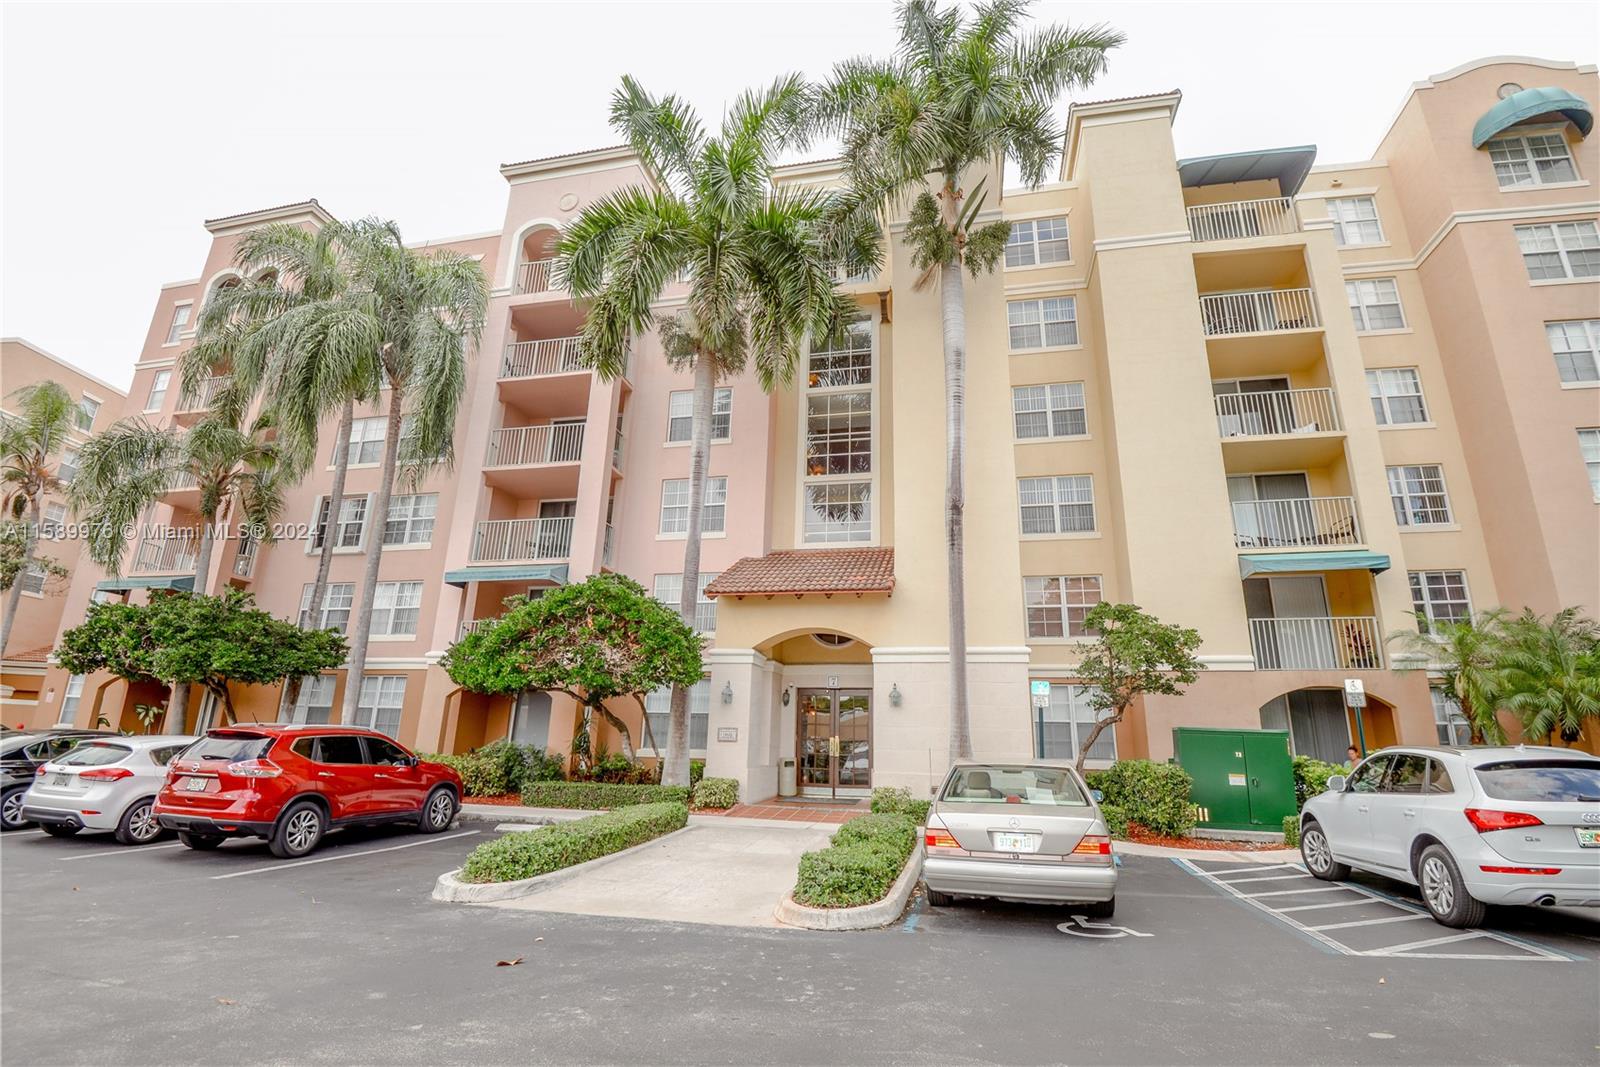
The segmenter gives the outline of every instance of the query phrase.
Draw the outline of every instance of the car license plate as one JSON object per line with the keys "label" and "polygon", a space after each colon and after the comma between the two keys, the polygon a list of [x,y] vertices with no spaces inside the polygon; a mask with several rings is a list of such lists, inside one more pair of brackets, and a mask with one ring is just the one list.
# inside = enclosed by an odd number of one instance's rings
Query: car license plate
{"label": "car license plate", "polygon": [[1576,827],[1575,830],[1579,847],[1594,848],[1600,848],[1600,827]]}
{"label": "car license plate", "polygon": [[65,772],[55,772],[52,777],[52,784],[59,786],[67,785],[71,779],[71,775]]}
{"label": "car license plate", "polygon": [[208,779],[201,777],[185,777],[179,784],[179,789],[192,792],[205,792],[208,786]]}
{"label": "car license plate", "polygon": [[1016,853],[1033,853],[1037,851],[1040,838],[1038,834],[1018,833],[1004,833],[996,832],[993,836],[996,851]]}

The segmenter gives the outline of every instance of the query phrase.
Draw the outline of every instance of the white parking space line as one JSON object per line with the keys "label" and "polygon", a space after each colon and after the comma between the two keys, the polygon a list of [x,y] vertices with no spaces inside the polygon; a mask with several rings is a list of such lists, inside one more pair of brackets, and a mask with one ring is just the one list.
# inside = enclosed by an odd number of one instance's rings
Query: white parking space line
{"label": "white parking space line", "polygon": [[1386,955],[1413,951],[1419,949],[1469,940],[1484,936],[1492,936],[1478,930],[1473,930],[1468,932],[1415,941],[1379,950],[1374,950],[1374,954]]}
{"label": "white parking space line", "polygon": [[131,846],[112,849],[105,849],[63,858],[61,862],[72,862],[109,856],[119,856],[145,853],[175,848],[184,847],[180,842],[160,845],[144,846]]}
{"label": "white parking space line", "polygon": [[1298,879],[1308,877],[1304,874],[1299,872],[1294,873],[1251,878],[1231,879],[1225,884],[1234,885],[1270,881],[1279,881],[1291,879]]}
{"label": "white parking space line", "polygon": [[9,840],[24,836],[35,835],[42,835],[46,832],[41,829],[9,831],[0,836],[0,841]]}
{"label": "white parking space line", "polygon": [[1431,918],[1431,916],[1419,914],[1406,914],[1402,915],[1311,926],[1310,929],[1321,931],[1413,921]]}
{"label": "white parking space line", "polygon": [[1280,913],[1286,913],[1311,910],[1317,910],[1364,905],[1372,903],[1371,899],[1364,896],[1359,896],[1355,899],[1323,903],[1300,905],[1274,909]]}
{"label": "white parking space line", "polygon": [[1252,864],[1248,866],[1229,868],[1217,871],[1206,872],[1214,877],[1225,875],[1256,872],[1268,870],[1290,868],[1294,865],[1287,863],[1280,863],[1276,864]]}
{"label": "white parking space line", "polygon": [[[1239,893],[1234,894],[1249,899],[1316,893],[1337,892],[1343,891],[1346,887],[1338,886],[1330,886],[1249,894]],[[1217,884],[1226,886],[1232,884],[1218,879]]]}
{"label": "white parking space line", "polygon": [[429,838],[398,845],[352,853],[341,853],[264,867],[258,867],[226,874],[211,876],[211,880],[220,880],[273,872],[310,865],[337,861],[449,841],[479,834],[478,829],[454,834]]}

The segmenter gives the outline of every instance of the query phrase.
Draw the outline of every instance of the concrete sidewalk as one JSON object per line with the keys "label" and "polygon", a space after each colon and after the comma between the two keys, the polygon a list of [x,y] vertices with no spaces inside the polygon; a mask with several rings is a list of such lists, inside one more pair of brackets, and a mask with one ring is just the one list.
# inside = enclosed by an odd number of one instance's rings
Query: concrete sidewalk
{"label": "concrete sidewalk", "polygon": [[[474,804],[469,801],[461,806],[459,817],[466,822],[495,825],[521,823],[535,826],[572,821],[604,812],[598,810],[544,808],[512,805]],[[790,819],[778,820],[709,813],[691,813],[690,825],[725,825],[729,826],[795,828],[824,831],[830,834],[839,828],[839,821],[817,821]],[[867,814],[863,811],[855,814]]]}

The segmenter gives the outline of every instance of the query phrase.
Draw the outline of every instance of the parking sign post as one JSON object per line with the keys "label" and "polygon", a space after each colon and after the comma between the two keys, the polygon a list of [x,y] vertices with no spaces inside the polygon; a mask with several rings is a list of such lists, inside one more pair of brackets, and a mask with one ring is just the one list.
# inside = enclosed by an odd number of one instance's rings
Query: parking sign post
{"label": "parking sign post", "polygon": [[1344,680],[1344,689],[1347,706],[1353,710],[1357,729],[1358,749],[1361,757],[1365,758],[1367,751],[1364,734],[1363,710],[1367,703],[1362,679],[1348,678]]}

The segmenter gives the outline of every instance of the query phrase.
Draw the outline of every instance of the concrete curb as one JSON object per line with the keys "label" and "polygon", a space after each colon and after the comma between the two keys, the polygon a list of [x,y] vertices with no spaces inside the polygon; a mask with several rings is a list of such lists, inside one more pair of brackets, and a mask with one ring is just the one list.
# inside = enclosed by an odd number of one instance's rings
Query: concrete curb
{"label": "concrete curb", "polygon": [[1113,844],[1113,852],[1127,855],[1148,856],[1196,860],[1221,859],[1246,863],[1279,864],[1290,858],[1298,859],[1300,855],[1298,849],[1249,850],[1199,849],[1179,848],[1117,840]]}
{"label": "concrete curb", "polygon": [[780,924],[807,929],[829,931],[860,930],[880,928],[893,922],[902,914],[920,878],[923,864],[923,845],[919,842],[885,898],[872,904],[846,908],[817,908],[796,903],[791,894],[786,894],[774,910],[774,917]]}
{"label": "concrete curb", "polygon": [[469,802],[462,805],[458,816],[462,821],[477,823],[523,823],[533,825],[546,825],[571,821],[602,813],[598,810],[576,809],[547,809],[505,805],[473,804]]}
{"label": "concrete curb", "polygon": [[692,828],[686,826],[679,829],[617,852],[531,878],[507,882],[485,883],[469,883],[459,880],[460,868],[449,871],[439,876],[431,895],[437,901],[460,903],[489,903],[520,898],[536,894],[640,850],[663,842]]}

